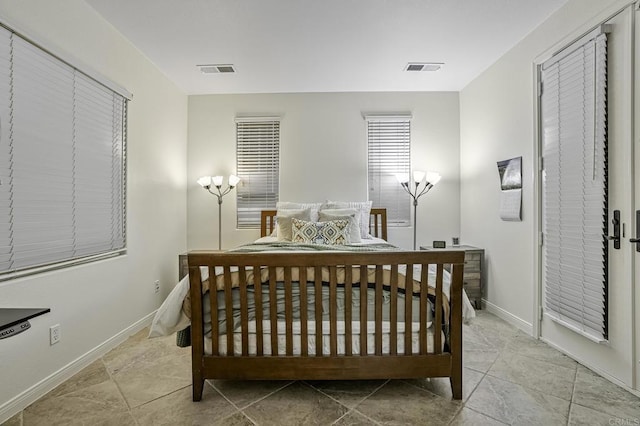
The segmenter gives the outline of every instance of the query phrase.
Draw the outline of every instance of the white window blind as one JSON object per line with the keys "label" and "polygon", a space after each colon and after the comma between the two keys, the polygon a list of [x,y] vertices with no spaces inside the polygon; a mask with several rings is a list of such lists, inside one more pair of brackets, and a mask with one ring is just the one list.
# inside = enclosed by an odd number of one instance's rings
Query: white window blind
{"label": "white window blind", "polygon": [[410,116],[392,117],[366,116],[367,126],[368,156],[368,178],[369,198],[374,208],[387,208],[387,218],[389,226],[409,226],[410,220],[410,198],[402,188],[395,175],[399,173],[410,175]]}
{"label": "white window blind", "polygon": [[280,131],[280,118],[236,118],[237,146],[237,173],[241,180],[237,188],[237,228],[260,228],[260,211],[266,209],[275,209],[279,194],[279,153]]}
{"label": "white window blind", "polygon": [[543,156],[543,223],[544,241],[543,246],[545,309],[546,316],[595,341],[607,340],[607,242],[605,237],[607,222],[607,61],[606,34],[598,32],[563,51],[543,64],[541,71],[542,85],[541,105]]}
{"label": "white window blind", "polygon": [[125,133],[126,99],[12,32],[0,26],[0,279],[7,279],[19,272],[118,251],[125,247],[125,178]]}

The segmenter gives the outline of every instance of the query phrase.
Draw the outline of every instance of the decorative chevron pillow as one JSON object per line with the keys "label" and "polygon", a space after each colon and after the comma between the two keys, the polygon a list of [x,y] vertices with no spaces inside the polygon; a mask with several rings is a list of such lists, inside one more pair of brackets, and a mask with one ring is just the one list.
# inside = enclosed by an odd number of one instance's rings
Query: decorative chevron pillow
{"label": "decorative chevron pillow", "polygon": [[349,220],[335,220],[324,222],[310,222],[292,218],[292,242],[331,245],[344,245],[349,243]]}

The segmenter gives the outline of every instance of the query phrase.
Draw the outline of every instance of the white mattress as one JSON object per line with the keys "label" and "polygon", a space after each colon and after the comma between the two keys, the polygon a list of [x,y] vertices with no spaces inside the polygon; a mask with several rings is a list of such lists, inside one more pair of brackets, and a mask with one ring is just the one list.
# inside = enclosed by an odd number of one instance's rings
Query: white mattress
{"label": "white mattress", "polygon": [[[265,355],[272,354],[271,344],[270,321],[263,319],[263,350]],[[284,321],[279,321],[277,326],[278,332],[278,355],[286,355],[286,344],[285,325]],[[367,325],[367,354],[375,354],[375,322],[369,321]],[[360,354],[360,322],[352,322],[352,354]],[[308,321],[308,354],[316,354],[315,321]],[[390,330],[390,322],[384,321],[382,325],[382,354],[389,354]],[[337,341],[337,352],[340,356],[345,354],[344,321],[337,321],[338,336]],[[300,323],[296,322],[293,325],[293,355],[301,355]],[[257,355],[256,344],[255,323],[251,322],[248,328],[248,337],[249,355]],[[324,355],[330,355],[330,343],[329,328],[331,324],[327,321],[323,321],[323,331],[322,346]],[[397,322],[397,354],[404,354],[404,340],[405,336],[403,323]],[[412,353],[419,353],[419,333],[415,332],[420,325],[415,321],[412,325]],[[242,354],[242,335],[237,331],[234,335],[234,354]],[[432,353],[434,349],[433,326],[427,328],[427,352]],[[226,355],[227,343],[227,336],[222,334],[219,338],[219,355]],[[212,352],[212,344],[210,335],[205,340],[205,353],[210,356]],[[443,346],[446,339],[443,332],[441,340]]]}
{"label": "white mattress", "polygon": [[[189,290],[189,278],[187,274],[174,288],[165,301],[158,310],[153,320],[149,335],[149,337],[156,337],[170,334],[183,329],[189,325],[190,321],[182,310],[182,302]],[[466,293],[463,288],[462,297],[462,314],[464,321],[468,321],[475,317],[475,312],[470,302]],[[363,245],[387,242],[378,238],[373,237],[369,239],[363,239],[362,243],[354,245]],[[203,281],[208,278],[209,270],[205,267],[201,267],[201,277]],[[277,241],[276,237],[262,237],[255,242],[270,242]],[[449,297],[449,280],[447,279],[443,284],[443,290],[446,296]],[[421,277],[420,268],[418,264],[414,268],[414,277]],[[435,267],[431,264],[430,274],[435,274]],[[445,270],[445,277],[449,273]],[[402,269],[398,270],[403,273]]]}
{"label": "white mattress", "polygon": [[[189,290],[189,277],[187,275],[178,283],[158,310],[152,322],[149,335],[149,338],[169,335],[185,328],[191,323],[189,319],[182,310],[182,306],[183,300]],[[462,308],[463,318],[466,322],[475,317],[475,312],[464,290],[463,291],[463,303]]]}

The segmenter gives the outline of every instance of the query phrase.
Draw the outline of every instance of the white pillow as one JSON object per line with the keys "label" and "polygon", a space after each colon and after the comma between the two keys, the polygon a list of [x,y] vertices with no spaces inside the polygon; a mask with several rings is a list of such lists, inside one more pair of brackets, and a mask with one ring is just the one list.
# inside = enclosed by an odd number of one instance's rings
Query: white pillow
{"label": "white pillow", "polygon": [[366,239],[372,238],[369,232],[370,214],[372,205],[372,201],[358,202],[343,202],[329,201],[323,204],[322,209],[339,209],[352,208],[358,210],[360,213],[360,230],[361,238]]}
{"label": "white pillow", "polygon": [[355,209],[324,209],[319,212],[319,221],[323,222],[342,219],[349,220],[349,234],[351,243],[361,243],[360,218],[360,212]]}
{"label": "white pillow", "polygon": [[279,209],[276,214],[276,221],[277,237],[278,241],[292,241],[292,218],[303,220],[310,221],[311,217],[311,209]]}
{"label": "white pillow", "polygon": [[310,209],[311,221],[317,222],[319,217],[318,213],[323,203],[308,203],[286,202],[276,202],[276,210],[306,209]]}

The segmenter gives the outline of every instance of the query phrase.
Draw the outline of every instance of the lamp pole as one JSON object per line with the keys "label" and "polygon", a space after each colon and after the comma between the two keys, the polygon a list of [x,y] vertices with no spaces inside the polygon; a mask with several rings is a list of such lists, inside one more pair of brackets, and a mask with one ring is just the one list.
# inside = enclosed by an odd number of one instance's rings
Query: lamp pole
{"label": "lamp pole", "polygon": [[414,208],[413,225],[414,230],[413,231],[413,250],[415,251],[416,250],[416,246],[417,226],[417,214],[418,198],[414,197],[413,204]]}
{"label": "lamp pole", "polygon": [[[396,174],[396,177],[404,190],[412,197],[414,210],[413,225],[414,230],[413,233],[413,250],[416,250],[417,226],[417,212],[418,200],[420,197],[428,192],[440,181],[441,177],[437,172],[431,172],[413,171],[414,188],[410,188],[409,177],[403,174]],[[420,186],[424,181],[424,185],[420,191]]]}
{"label": "lamp pole", "polygon": [[219,231],[218,235],[219,245],[219,250],[221,250],[221,228],[222,218],[221,220],[222,213],[222,209],[221,211],[222,205],[222,196],[219,196],[218,199],[218,207],[219,213],[218,217],[219,221]]}
{"label": "lamp pole", "polygon": [[[219,230],[218,234],[219,246],[219,250],[221,250],[221,241],[222,207],[223,197],[232,190],[233,190],[240,180],[241,179],[234,175],[230,175],[228,179],[228,186],[222,191],[223,176],[204,176],[198,179],[198,183],[211,194],[217,196],[219,215],[218,213]],[[216,192],[212,191],[212,186],[216,187]]]}

